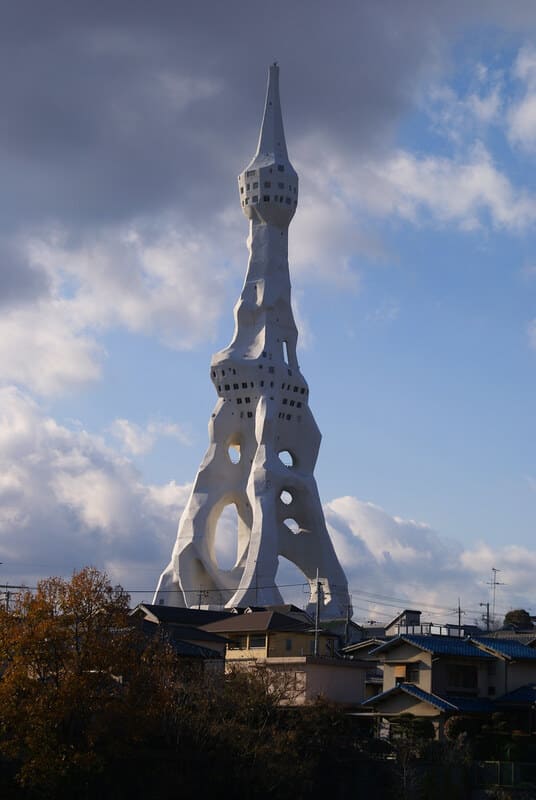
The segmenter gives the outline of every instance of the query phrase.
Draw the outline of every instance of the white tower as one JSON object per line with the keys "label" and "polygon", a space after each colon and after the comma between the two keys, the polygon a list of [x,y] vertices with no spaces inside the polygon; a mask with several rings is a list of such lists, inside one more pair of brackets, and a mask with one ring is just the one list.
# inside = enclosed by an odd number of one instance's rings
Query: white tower
{"label": "white tower", "polygon": [[[329,538],[313,472],[322,438],[308,405],[308,385],[300,372],[296,355],[297,331],[291,308],[288,257],[288,227],[297,207],[298,177],[287,156],[279,97],[279,69],[276,63],[270,67],[265,108],[256,155],[238,179],[242,210],[251,223],[248,243],[250,258],[243,290],[235,308],[235,332],[229,346],[212,357],[211,377],[219,397],[209,424],[209,446],[194,483],[192,492],[181,519],[171,562],[161,576],[153,602],[178,606],[198,606],[201,597],[203,606],[212,608],[283,603],[275,578],[280,554],[291,561],[304,573],[309,584],[311,607],[317,600],[317,573],[321,587],[321,615],[325,620],[346,617],[350,603],[347,582]],[[229,571],[219,568],[215,555],[216,522],[228,504],[235,504],[238,516],[238,542],[235,565]]]}

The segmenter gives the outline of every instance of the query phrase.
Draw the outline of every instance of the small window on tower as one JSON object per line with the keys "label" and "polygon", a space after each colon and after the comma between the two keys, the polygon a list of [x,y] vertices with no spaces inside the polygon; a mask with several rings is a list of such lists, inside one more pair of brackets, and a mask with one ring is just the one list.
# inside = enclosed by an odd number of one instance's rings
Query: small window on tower
{"label": "small window on tower", "polygon": [[265,181],[264,184],[264,188],[271,188],[271,181]]}
{"label": "small window on tower", "polygon": [[284,165],[278,165],[277,168],[279,172],[284,172]]}
{"label": "small window on tower", "polygon": [[305,389],[303,388],[302,387],[300,391],[302,393],[300,394],[304,394],[305,393]]}
{"label": "small window on tower", "polygon": [[224,387],[226,391],[229,391],[230,390],[230,386],[231,385],[227,384],[226,383]]}
{"label": "small window on tower", "polygon": [[242,382],[242,388],[247,388],[247,382]]}
{"label": "small window on tower", "polygon": [[283,398],[282,403],[282,404],[286,404],[288,403],[288,399],[287,398]]}
{"label": "small window on tower", "polygon": [[250,177],[255,175],[256,173],[256,171],[254,170],[250,170],[246,172],[246,177]]}
{"label": "small window on tower", "polygon": [[249,397],[245,397],[245,403],[248,404],[251,402]]}
{"label": "small window on tower", "polygon": [[269,202],[270,200],[270,196],[268,195],[264,195],[263,197],[263,201],[265,202]]}
{"label": "small window on tower", "polygon": [[248,418],[252,418],[253,414],[251,411],[248,411],[247,414]]}
{"label": "small window on tower", "polygon": [[278,188],[280,189],[284,189],[285,185],[283,182],[278,182]]}
{"label": "small window on tower", "polygon": [[242,404],[242,400],[241,398],[237,398],[236,402],[238,403],[236,404]]}
{"label": "small window on tower", "polygon": [[[290,205],[291,203],[291,198],[287,197],[286,200],[286,204]],[[255,202],[255,197],[254,200]]]}
{"label": "small window on tower", "polygon": [[255,194],[252,198],[252,203],[256,204],[258,201],[258,196],[256,195]]}
{"label": "small window on tower", "polygon": [[249,202],[247,197],[246,196],[244,203],[246,206],[248,203]]}
{"label": "small window on tower", "polygon": [[258,187],[258,182],[254,182],[253,185],[253,189],[257,189]]}
{"label": "small window on tower", "polygon": [[286,415],[286,420],[290,420],[291,419],[291,415],[289,414]]}
{"label": "small window on tower", "polygon": [[240,192],[242,195],[244,191],[244,187],[242,185],[240,188]]}
{"label": "small window on tower", "polygon": [[236,383],[233,384],[233,389],[237,390],[238,388],[239,390],[239,385]]}
{"label": "small window on tower", "polygon": [[249,182],[246,186],[247,191],[251,190],[250,189],[250,185]]}

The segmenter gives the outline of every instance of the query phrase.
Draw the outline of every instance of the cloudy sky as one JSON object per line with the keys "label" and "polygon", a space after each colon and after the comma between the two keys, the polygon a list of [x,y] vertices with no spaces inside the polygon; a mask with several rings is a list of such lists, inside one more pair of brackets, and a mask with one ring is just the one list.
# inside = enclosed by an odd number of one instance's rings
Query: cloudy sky
{"label": "cloudy sky", "polygon": [[[92,563],[133,592],[133,600],[147,599],[170,555],[178,518],[207,443],[206,425],[216,397],[208,378],[209,357],[231,339],[233,306],[245,272],[247,224],[239,209],[235,178],[254,153],[269,62],[280,61],[283,110],[290,156],[300,176],[300,208],[290,230],[290,255],[302,370],[311,387],[311,404],[324,437],[316,475],[336,548],[348,575],[357,619],[387,620],[406,605],[425,609],[424,618],[451,622],[458,597],[472,622],[490,596],[491,567],[498,572],[497,613],[522,605],[536,613],[533,580],[536,558],[535,392],[536,388],[536,9],[533,0],[436,0],[340,0],[329,7],[317,0],[266,3],[115,0],[82,4],[0,0],[0,579],[28,583]],[[281,568],[287,582],[302,582],[290,569]],[[299,585],[289,599],[304,602]]]}

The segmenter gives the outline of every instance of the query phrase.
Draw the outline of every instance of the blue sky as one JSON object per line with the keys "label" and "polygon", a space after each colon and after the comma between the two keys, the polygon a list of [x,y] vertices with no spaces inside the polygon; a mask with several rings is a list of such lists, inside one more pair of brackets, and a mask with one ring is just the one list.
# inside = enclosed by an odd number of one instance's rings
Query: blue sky
{"label": "blue sky", "polygon": [[[502,570],[497,611],[534,604],[536,486],[534,401],[536,385],[536,186],[536,11],[532,3],[459,2],[342,2],[331,16],[320,1],[303,5],[274,3],[275,15],[257,3],[216,5],[112,0],[102,8],[76,9],[57,0],[41,10],[28,3],[0,3],[2,73],[0,284],[0,581],[29,582],[93,563],[147,600],[170,555],[179,515],[207,443],[206,427],[215,398],[208,376],[210,355],[231,340],[233,307],[245,272],[247,224],[240,211],[235,179],[255,150],[268,64],[277,57],[281,66],[281,93],[289,153],[300,177],[300,205],[290,229],[290,259],[302,371],[310,384],[312,408],[324,437],[316,475],[330,530],[353,591],[357,617],[386,619],[408,603],[438,620],[461,599],[472,621],[489,594],[491,567]],[[300,583],[301,577],[283,569],[286,581]]]}

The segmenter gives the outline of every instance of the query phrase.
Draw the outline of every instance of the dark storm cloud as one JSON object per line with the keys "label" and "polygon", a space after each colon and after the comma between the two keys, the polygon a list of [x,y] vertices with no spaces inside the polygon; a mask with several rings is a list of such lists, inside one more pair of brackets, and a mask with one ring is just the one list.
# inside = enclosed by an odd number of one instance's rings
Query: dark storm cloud
{"label": "dark storm cloud", "polygon": [[4,225],[15,226],[53,219],[80,224],[122,220],[176,206],[209,211],[234,198],[234,178],[253,149],[261,112],[267,64],[277,57],[283,66],[283,92],[290,138],[315,130],[324,131],[343,148],[376,147],[389,135],[393,123],[412,100],[412,92],[419,75],[433,66],[440,48],[436,14],[425,11],[427,3],[340,2],[328,10],[324,2],[222,3],[146,2],[111,0],[105,3],[78,4],[51,1],[46,3],[4,2],[0,22],[0,168],[3,174],[0,209]]}
{"label": "dark storm cloud", "polygon": [[[81,4],[58,0],[43,2],[0,2],[0,171],[0,217],[2,229],[12,231],[57,221],[74,233],[87,227],[126,221],[136,216],[155,217],[178,209],[196,221],[235,200],[235,176],[254,149],[261,114],[267,65],[276,58],[282,64],[282,92],[289,144],[308,133],[318,133],[348,157],[387,145],[402,114],[410,107],[420,82],[441,62],[443,44],[465,26],[484,18],[491,24],[505,14],[500,3],[379,0],[342,0],[329,6],[321,0],[261,3],[230,0],[224,3],[118,0]],[[535,7],[519,1],[508,13],[510,22],[534,23]]]}

